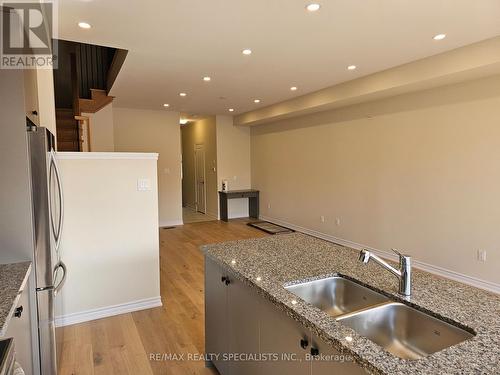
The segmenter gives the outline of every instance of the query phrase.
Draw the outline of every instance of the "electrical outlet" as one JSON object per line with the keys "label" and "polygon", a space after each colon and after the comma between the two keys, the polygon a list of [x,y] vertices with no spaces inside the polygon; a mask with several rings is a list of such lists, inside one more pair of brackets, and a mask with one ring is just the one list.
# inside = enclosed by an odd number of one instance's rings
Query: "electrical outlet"
{"label": "electrical outlet", "polygon": [[484,250],[478,250],[477,253],[477,260],[481,262],[486,262],[487,254],[488,253]]}
{"label": "electrical outlet", "polygon": [[271,203],[268,203],[267,208],[270,209],[271,209]]}
{"label": "electrical outlet", "polygon": [[341,219],[337,217],[335,221],[337,226],[340,226],[341,224]]}
{"label": "electrical outlet", "polygon": [[321,215],[320,218],[321,222],[324,223],[325,221],[325,216]]}

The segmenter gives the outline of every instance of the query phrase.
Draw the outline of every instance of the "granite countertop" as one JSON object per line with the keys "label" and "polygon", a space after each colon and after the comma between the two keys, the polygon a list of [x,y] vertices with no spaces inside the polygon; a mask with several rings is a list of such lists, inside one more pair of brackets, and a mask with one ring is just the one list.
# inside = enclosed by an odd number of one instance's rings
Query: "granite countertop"
{"label": "granite countertop", "polygon": [[22,263],[0,264],[0,337],[4,336],[7,330],[8,323],[13,315],[21,292],[24,288],[27,282],[31,269],[31,262],[20,262]]}
{"label": "granite countertop", "polygon": [[[412,297],[402,297],[397,293],[398,282],[396,277],[373,262],[365,265],[358,261],[358,251],[299,233],[295,233],[205,246],[206,255],[224,267],[233,271],[234,276],[250,286],[294,319],[300,322],[343,354],[350,354],[358,364],[364,367],[368,373],[379,374],[500,374],[500,296],[486,291],[428,273],[414,268]],[[453,324],[465,326],[477,333],[473,338],[418,360],[401,359],[389,353],[373,342],[338,322],[326,313],[305,302],[283,288],[285,284],[331,276],[337,274],[346,275],[381,291],[393,299],[447,320]],[[351,343],[346,341],[346,336],[354,337]]]}

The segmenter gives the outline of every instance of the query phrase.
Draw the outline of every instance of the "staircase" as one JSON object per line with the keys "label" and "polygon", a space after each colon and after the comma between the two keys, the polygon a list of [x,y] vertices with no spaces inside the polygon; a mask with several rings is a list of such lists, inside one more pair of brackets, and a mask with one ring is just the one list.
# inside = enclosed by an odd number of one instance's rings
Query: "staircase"
{"label": "staircase", "polygon": [[98,111],[102,108],[109,104],[113,101],[114,97],[108,96],[105,90],[95,89],[90,89],[91,95],[91,99],[79,98],[79,109],[81,113],[94,113]]}
{"label": "staircase", "polygon": [[80,146],[79,133],[78,122],[75,120],[73,110],[72,108],[56,108],[57,143],[58,151],[80,151]]}
{"label": "staircase", "polygon": [[82,152],[91,151],[91,138],[92,130],[90,120],[91,116],[86,116],[87,113],[95,113],[113,101],[113,97],[108,94],[119,72],[127,54],[126,50],[69,41],[57,40],[59,48],[59,69],[54,70],[54,87],[56,102],[56,118],[58,151],[77,151]]}

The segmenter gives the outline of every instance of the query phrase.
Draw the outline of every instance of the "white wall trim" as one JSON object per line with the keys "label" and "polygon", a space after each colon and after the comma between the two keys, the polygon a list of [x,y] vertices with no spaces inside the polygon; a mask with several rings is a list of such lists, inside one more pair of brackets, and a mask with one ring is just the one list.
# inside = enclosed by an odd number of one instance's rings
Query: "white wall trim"
{"label": "white wall trim", "polygon": [[176,226],[179,226],[184,225],[183,220],[170,220],[172,221],[168,221],[160,222],[159,225],[160,228]]}
{"label": "white wall trim", "polygon": [[113,316],[156,307],[161,307],[162,305],[161,296],[139,300],[122,304],[105,307],[59,316],[55,318],[55,323],[56,327],[66,326],[89,321]]}
{"label": "white wall trim", "polygon": [[159,153],[147,153],[113,152],[57,152],[57,158],[63,160],[77,160],[81,159],[88,160],[129,160],[158,160]]}
{"label": "white wall trim", "polygon": [[[331,242],[358,250],[367,249],[380,256],[390,260],[397,261],[397,256],[391,252],[381,250],[340,238],[314,230],[306,228],[271,217],[260,215],[260,219],[293,229],[299,232],[303,233]],[[417,260],[412,259],[413,264],[416,268],[453,280],[478,288],[500,294],[500,284],[470,276]]]}
{"label": "white wall trim", "polygon": [[249,217],[249,215],[244,213],[231,213],[228,215],[228,219],[232,219],[247,218]]}

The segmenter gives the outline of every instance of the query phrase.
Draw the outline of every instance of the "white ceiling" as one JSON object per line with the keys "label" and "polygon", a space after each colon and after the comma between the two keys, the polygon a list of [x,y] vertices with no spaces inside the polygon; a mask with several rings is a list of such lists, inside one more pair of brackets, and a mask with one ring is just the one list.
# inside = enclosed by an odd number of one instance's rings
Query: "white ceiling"
{"label": "white ceiling", "polygon": [[[310,13],[305,10],[308,1],[292,0],[111,0],[59,0],[59,38],[127,49],[129,54],[112,90],[117,106],[163,110],[163,103],[169,103],[172,110],[200,114],[226,114],[229,108],[235,108],[234,114],[242,113],[321,89],[329,86],[495,36],[500,35],[500,0],[317,0],[322,6],[318,12]],[[87,31],[76,26],[79,21],[89,22],[93,27]],[[431,39],[437,33],[447,33],[447,38],[441,41]],[[251,47],[253,54],[245,57],[240,51]],[[358,70],[349,71],[345,68],[351,64],[358,65]],[[212,76],[212,82],[206,83],[201,79],[206,75]],[[290,86],[298,86],[298,91],[290,92]],[[260,105],[253,102],[254,98],[262,99]],[[181,98],[179,92],[186,92],[189,96]]]}

